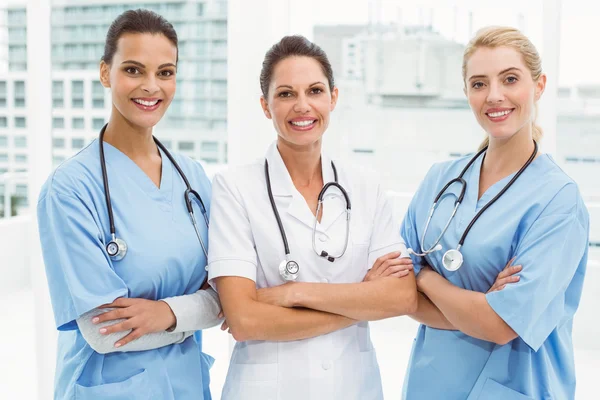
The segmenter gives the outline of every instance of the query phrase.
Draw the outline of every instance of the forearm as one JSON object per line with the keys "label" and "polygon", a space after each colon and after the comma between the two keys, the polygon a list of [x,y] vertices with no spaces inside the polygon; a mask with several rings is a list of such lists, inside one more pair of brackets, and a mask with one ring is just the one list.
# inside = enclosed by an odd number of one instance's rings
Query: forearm
{"label": "forearm", "polygon": [[417,296],[413,273],[403,278],[386,277],[366,282],[346,284],[298,283],[291,287],[293,307],[303,307],[341,315],[356,320],[363,321],[376,320],[413,313],[417,306]]}
{"label": "forearm", "polygon": [[169,331],[176,332],[183,332],[200,330],[209,328],[217,325],[223,321],[218,316],[221,310],[221,306],[218,295],[211,287],[205,290],[199,290],[192,294],[166,298],[162,300],[169,305],[177,321],[175,327]]}
{"label": "forearm", "polygon": [[436,273],[429,273],[426,279],[420,281],[419,287],[455,328],[470,336],[499,344],[505,344],[517,336],[514,332],[495,312],[488,304],[484,293],[476,292],[460,288],[452,284]]}
{"label": "forearm", "polygon": [[227,319],[232,334],[237,341],[259,340],[280,341],[286,341],[299,340],[314,337],[345,328],[357,322],[349,318],[339,315],[313,310],[288,308],[262,303],[255,300],[249,300],[243,313],[232,319]]}
{"label": "forearm", "polygon": [[115,343],[122,338],[129,334],[130,330],[104,335],[98,331],[103,327],[112,325],[123,320],[109,321],[97,324],[92,324],[92,318],[98,315],[111,310],[112,309],[94,309],[84,314],[76,320],[79,329],[83,337],[93,350],[101,354],[117,352],[126,352],[150,350],[173,344],[180,343],[193,334],[193,331],[189,332],[167,332],[165,331],[147,334],[121,347],[115,347]]}
{"label": "forearm", "polygon": [[411,318],[429,327],[437,329],[448,330],[457,330],[448,320],[440,310],[422,293],[418,291],[418,307],[416,312],[410,315]]}

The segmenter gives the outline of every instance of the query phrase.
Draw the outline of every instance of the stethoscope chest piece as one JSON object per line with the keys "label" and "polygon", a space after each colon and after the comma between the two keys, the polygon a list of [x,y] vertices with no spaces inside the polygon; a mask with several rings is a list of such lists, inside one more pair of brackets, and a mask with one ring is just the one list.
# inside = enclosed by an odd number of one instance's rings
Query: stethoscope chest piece
{"label": "stethoscope chest piece", "polygon": [[286,281],[294,281],[297,279],[299,271],[299,267],[298,263],[292,260],[283,260],[279,265],[279,272],[281,277]]}
{"label": "stethoscope chest piece", "polygon": [[124,258],[127,252],[127,246],[126,242],[121,239],[117,238],[113,238],[106,246],[106,250],[112,261],[119,261]]}
{"label": "stethoscope chest piece", "polygon": [[445,252],[442,262],[446,270],[451,271],[456,271],[462,266],[463,262],[463,255],[458,249],[452,249]]}

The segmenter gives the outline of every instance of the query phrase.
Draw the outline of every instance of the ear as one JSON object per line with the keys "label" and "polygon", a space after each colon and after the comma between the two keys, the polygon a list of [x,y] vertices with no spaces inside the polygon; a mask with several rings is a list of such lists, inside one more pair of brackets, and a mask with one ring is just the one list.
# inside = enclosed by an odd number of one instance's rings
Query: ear
{"label": "ear", "polygon": [[106,88],[110,88],[110,66],[102,60],[100,63],[100,81],[102,85]]}
{"label": "ear", "polygon": [[545,90],[547,80],[547,76],[544,74],[542,74],[536,83],[535,94],[535,101],[538,101],[541,97]]}
{"label": "ear", "polygon": [[336,106],[339,94],[339,91],[337,87],[335,85],[331,93],[331,96],[330,111],[334,111],[334,110]]}
{"label": "ear", "polygon": [[265,115],[268,119],[272,119],[272,116],[268,106],[268,104],[264,96],[261,96],[260,98],[261,108],[262,108]]}

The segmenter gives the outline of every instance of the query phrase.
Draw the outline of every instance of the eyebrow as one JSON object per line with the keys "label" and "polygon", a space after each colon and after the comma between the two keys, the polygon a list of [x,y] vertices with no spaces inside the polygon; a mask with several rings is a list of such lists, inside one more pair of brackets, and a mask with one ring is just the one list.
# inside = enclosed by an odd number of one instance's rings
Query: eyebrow
{"label": "eyebrow", "polygon": [[[139,62],[132,60],[125,60],[127,61],[123,61],[122,64],[132,64],[138,66],[142,68],[145,68],[145,65]],[[171,63],[164,63],[159,66],[158,69],[160,69],[168,67],[176,67],[175,64]]]}
{"label": "eyebrow", "polygon": [[[507,72],[514,70],[521,72],[522,72],[519,68],[515,67],[510,67],[506,69],[501,71],[498,75],[501,75]],[[476,78],[478,79],[483,78],[487,78],[487,76],[485,75],[474,75],[469,78],[469,81]]]}
{"label": "eyebrow", "polygon": [[[286,88],[294,90],[293,89],[293,87],[289,85],[281,85],[277,87],[276,90],[282,88]],[[320,84],[324,85],[324,83],[322,82],[319,81],[315,82],[308,86],[311,87]]]}

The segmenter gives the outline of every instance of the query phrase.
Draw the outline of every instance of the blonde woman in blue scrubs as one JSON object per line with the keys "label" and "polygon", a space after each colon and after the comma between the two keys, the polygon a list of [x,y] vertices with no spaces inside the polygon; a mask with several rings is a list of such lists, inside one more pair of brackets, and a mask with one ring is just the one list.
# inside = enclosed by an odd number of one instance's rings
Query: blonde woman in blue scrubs
{"label": "blonde woman in blue scrubs", "polygon": [[[414,344],[404,386],[403,399],[476,400],[573,399],[575,395],[575,377],[572,335],[573,316],[579,304],[586,267],[588,250],[589,216],[576,184],[557,165],[551,156],[537,152],[537,143],[543,134],[535,122],[537,103],[545,88],[546,80],[538,53],[532,43],[520,32],[512,28],[490,27],[480,31],[466,47],[463,63],[463,75],[466,96],[476,119],[488,135],[479,155],[434,165],[428,173],[411,203],[402,227],[402,235],[415,252],[421,255],[434,247],[454,209],[461,188],[457,181],[441,196],[426,233],[426,226],[433,201],[447,183],[459,176],[463,170],[466,187],[464,198],[440,242],[441,249],[422,256],[412,254],[420,297],[418,312],[412,316],[421,323]],[[458,270],[460,253],[449,251],[459,246],[464,261]],[[509,265],[522,265],[520,272]],[[469,225],[482,212],[469,229]]]}

